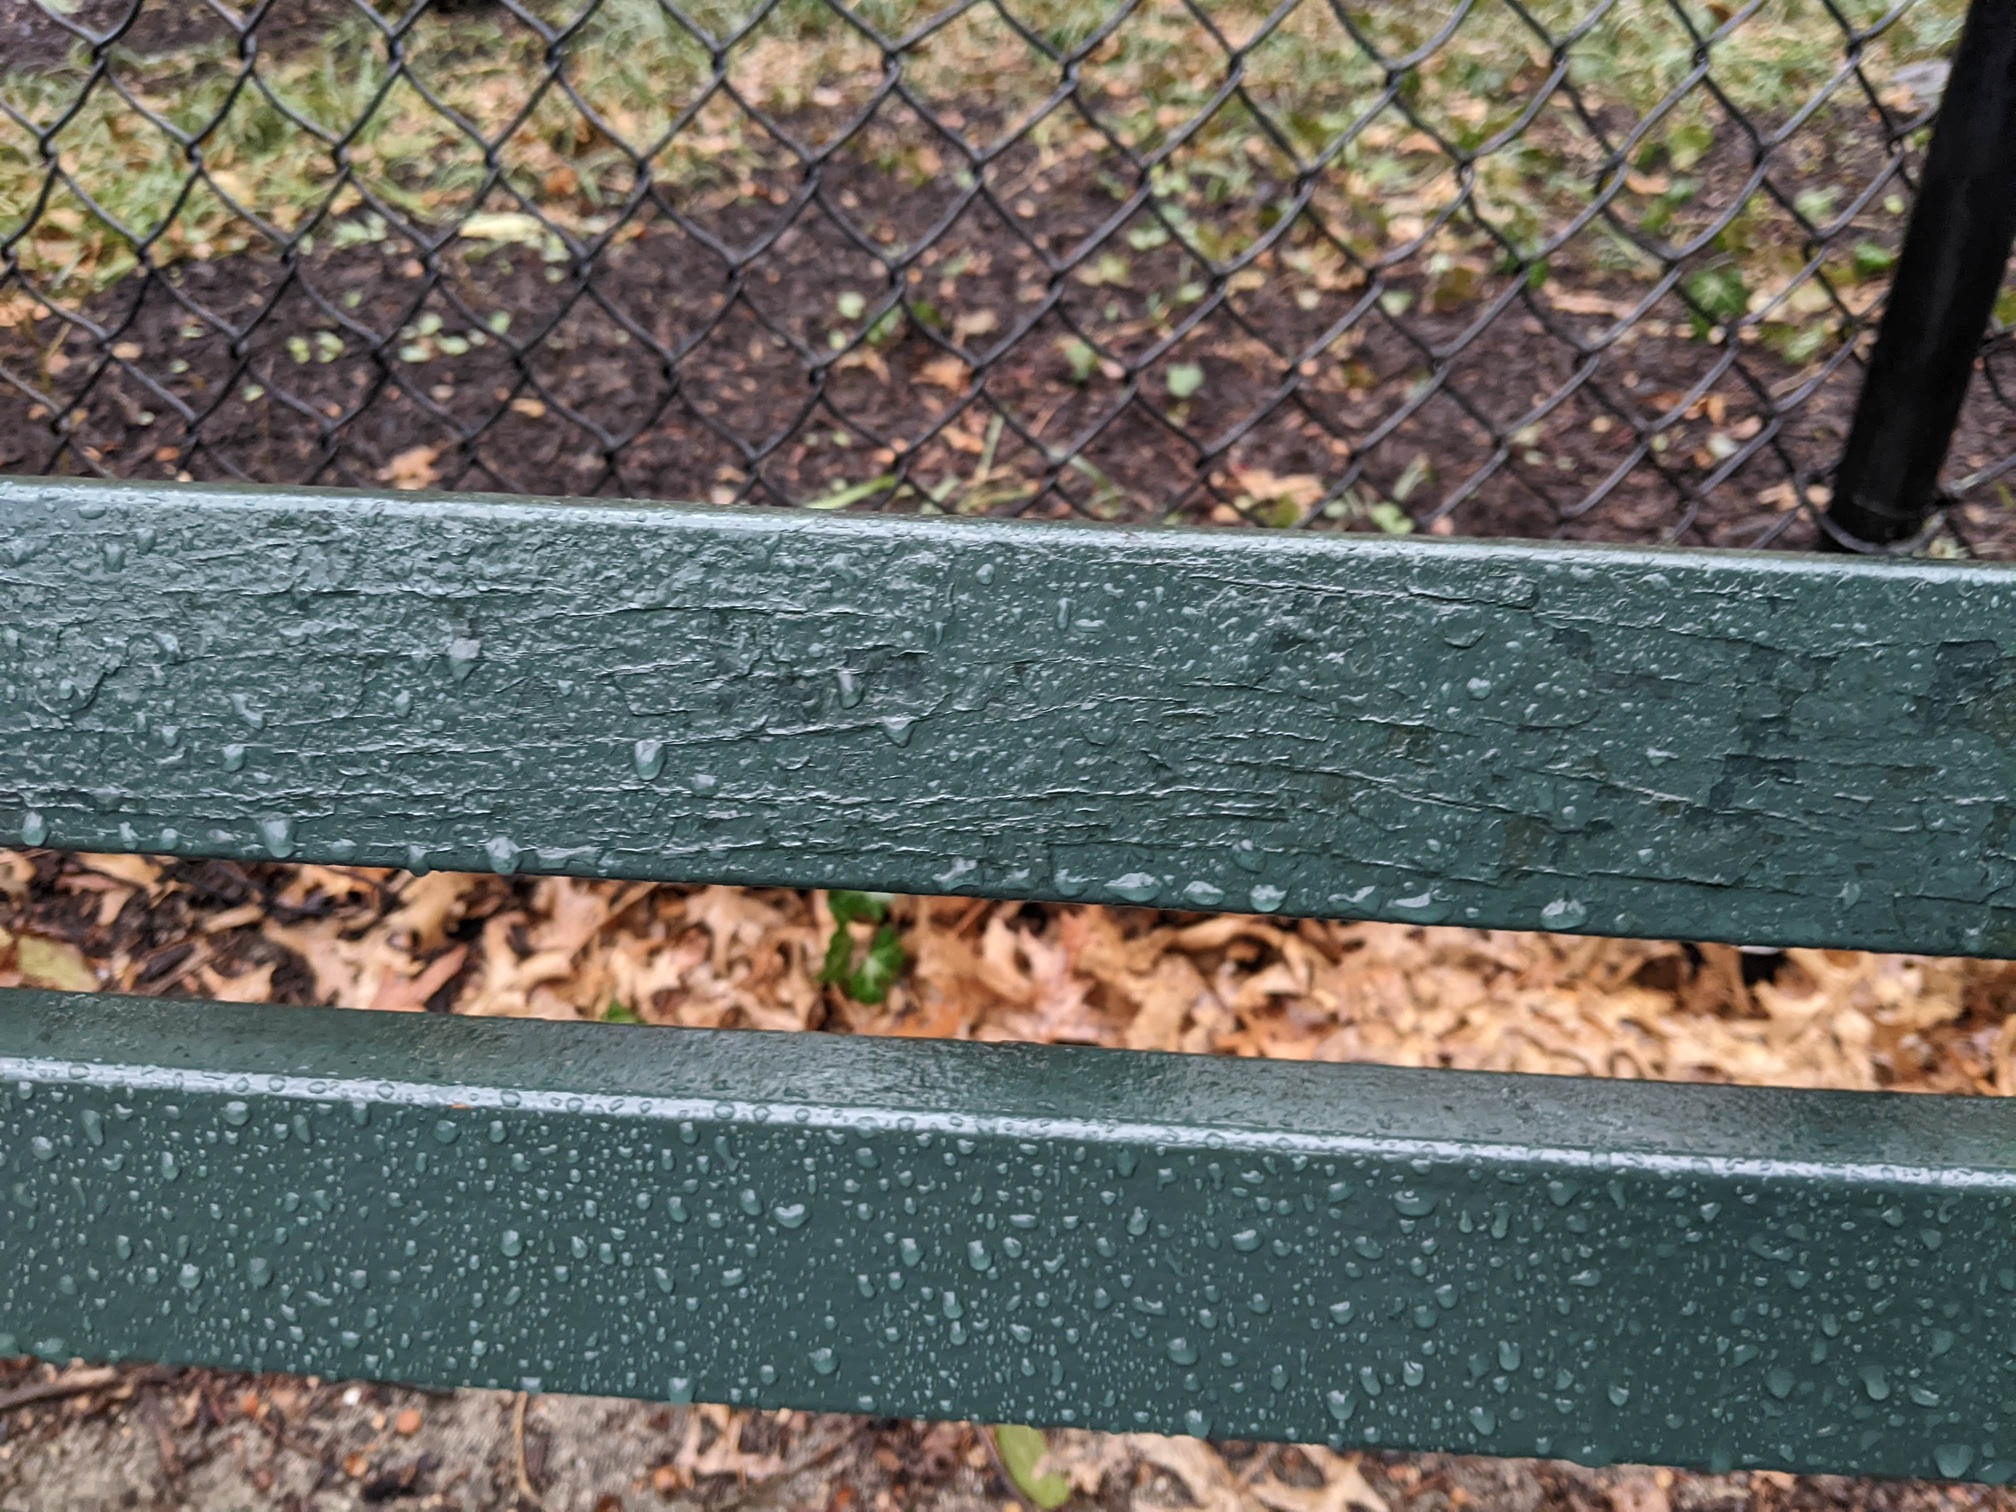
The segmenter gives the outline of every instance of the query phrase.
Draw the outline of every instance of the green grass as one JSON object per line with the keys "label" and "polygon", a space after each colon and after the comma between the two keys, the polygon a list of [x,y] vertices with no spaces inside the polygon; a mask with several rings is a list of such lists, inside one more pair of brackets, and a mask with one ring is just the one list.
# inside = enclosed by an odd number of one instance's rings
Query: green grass
{"label": "green grass", "polygon": [[[601,124],[545,82],[544,41],[516,22],[429,18],[406,37],[404,73],[363,17],[342,20],[329,46],[261,57],[257,87],[240,87],[236,60],[217,50],[115,60],[132,104],[84,66],[0,77],[0,96],[30,122],[63,124],[46,159],[32,131],[0,119],[0,238],[33,223],[16,256],[40,287],[71,300],[119,278],[145,242],[156,261],[219,256],[283,236],[374,236],[366,194],[432,227],[529,203],[567,228],[605,230],[635,188],[640,154],[654,179],[696,206],[724,206],[757,184],[796,177],[797,162],[720,94],[674,135],[673,126],[713,80],[709,47],[648,0],[606,0],[565,44],[563,74]],[[1090,52],[1078,52],[1116,13],[1089,0],[1002,0],[1043,45],[1075,58],[1080,100],[1130,153],[1157,161],[1154,185],[1168,218],[1212,260],[1235,262],[1270,232],[1298,168],[1350,135],[1316,189],[1313,207],[1360,258],[1381,258],[1416,236],[1460,187],[1442,144],[1470,154],[1517,119],[1550,75],[1552,46],[1501,0],[1480,0],[1380,110],[1385,71],[1318,0],[1309,0],[1262,37],[1268,3],[1226,0],[1207,8],[1218,35],[1177,4],[1139,4]],[[1569,78],[1586,105],[1619,130],[1652,114],[1617,207],[1628,220],[1675,239],[1721,218],[1716,166],[1741,158],[1745,138],[1704,89],[1659,112],[1693,67],[1698,43],[1666,0],[1623,0],[1569,48]],[[728,51],[727,78],[747,99],[813,143],[829,142],[883,81],[883,53],[820,0],[787,0]],[[949,22],[903,56],[905,82],[983,141],[1035,109],[1058,85],[1061,66],[985,6]],[[1477,159],[1474,208],[1525,256],[1536,257],[1604,182],[1605,150],[1558,94],[1519,138]],[[1768,124],[1785,120],[1837,75],[1848,43],[1822,0],[1767,0],[1708,47],[1715,78],[1736,108]],[[1854,191],[1833,180],[1874,158],[1869,116],[1852,86],[1779,161],[1804,206],[1826,212]],[[1733,221],[1712,252],[1749,301],[1791,280],[1806,257],[1796,220],[1769,202],[1755,202]],[[1035,174],[1098,173],[1117,195],[1134,187],[1127,160],[1066,107],[1031,135]],[[1880,88],[1896,67],[1941,54],[1957,30],[1962,0],[1919,0],[1866,45],[1867,69]],[[900,107],[851,148],[902,185],[961,170],[947,147]],[[1441,0],[1391,0],[1356,7],[1367,44],[1392,58],[1423,47],[1450,16]],[[1420,250],[1420,263],[1457,304],[1503,256],[1477,228],[1460,223]],[[1659,263],[1599,224],[1550,260],[1592,277],[1645,279]],[[1847,284],[1874,280],[1901,204],[1870,208],[1829,268]],[[921,26],[915,0],[861,0],[856,14],[892,35]],[[752,0],[700,0],[688,8],[698,25],[724,37],[747,21]],[[1535,0],[1528,12],[1549,35],[1568,36],[1586,7],[1566,0]],[[1198,123],[1229,75],[1228,45],[1243,48],[1242,90]],[[1319,275],[1329,250],[1299,233],[1284,254]],[[1880,0],[1842,0],[1858,26],[1880,19]],[[508,193],[491,186],[483,142],[497,143]],[[1704,36],[1714,32],[1719,3],[1687,7]],[[343,153],[288,120],[281,106],[347,145]],[[541,16],[559,24],[567,7],[541,0]],[[466,119],[466,130],[427,100],[425,90]],[[200,144],[203,176],[175,132]]]}

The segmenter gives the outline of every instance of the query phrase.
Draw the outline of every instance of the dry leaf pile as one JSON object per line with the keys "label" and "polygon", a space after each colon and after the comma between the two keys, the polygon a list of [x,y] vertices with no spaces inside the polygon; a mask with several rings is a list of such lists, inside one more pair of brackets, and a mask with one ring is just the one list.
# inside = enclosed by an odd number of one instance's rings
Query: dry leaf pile
{"label": "dry leaf pile", "polygon": [[1723,946],[942,899],[898,899],[893,908],[909,967],[884,1004],[868,1007],[815,980],[834,922],[821,893],[435,873],[420,877],[362,868],[261,866],[0,852],[0,982],[485,1016],[637,1019],[646,1023],[1066,1043],[1250,1056],[1735,1083],[1999,1093],[2016,1092],[2016,1030],[2004,1031],[2016,980],[2011,964],[1811,950],[1747,953]]}

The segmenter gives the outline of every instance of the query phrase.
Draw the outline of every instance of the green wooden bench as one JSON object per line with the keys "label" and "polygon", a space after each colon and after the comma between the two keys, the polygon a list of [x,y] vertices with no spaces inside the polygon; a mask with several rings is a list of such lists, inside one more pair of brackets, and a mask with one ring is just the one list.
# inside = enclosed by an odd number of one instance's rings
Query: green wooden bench
{"label": "green wooden bench", "polygon": [[[1957,563],[1098,528],[15,480],[0,483],[0,835],[77,850],[824,886],[2001,956],[2016,954],[2016,568]],[[445,1019],[13,992],[0,1001],[0,1352],[156,1360],[397,1380],[1438,1450],[2007,1480],[2016,1472],[2016,1107],[1990,1100],[1710,1088],[1008,1047]]]}

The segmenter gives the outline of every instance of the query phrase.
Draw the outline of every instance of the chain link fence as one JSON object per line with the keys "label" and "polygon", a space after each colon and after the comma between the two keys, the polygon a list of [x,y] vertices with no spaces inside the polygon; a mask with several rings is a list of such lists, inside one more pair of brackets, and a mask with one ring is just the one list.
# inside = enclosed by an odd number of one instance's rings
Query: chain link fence
{"label": "chain link fence", "polygon": [[[813,507],[1762,545],[1808,544],[1850,413],[1961,10],[1960,0],[1274,0],[419,0],[264,0],[0,0],[0,470],[704,499]],[[1952,454],[1942,549],[2006,553],[2016,458],[2016,293],[2005,293]]]}

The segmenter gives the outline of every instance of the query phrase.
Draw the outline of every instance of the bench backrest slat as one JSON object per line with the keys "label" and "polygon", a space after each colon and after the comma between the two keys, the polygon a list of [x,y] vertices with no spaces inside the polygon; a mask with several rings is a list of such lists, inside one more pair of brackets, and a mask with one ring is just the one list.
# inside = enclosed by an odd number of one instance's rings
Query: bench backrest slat
{"label": "bench backrest slat", "polygon": [[1218,532],[1092,530],[958,521],[18,481],[0,482],[0,835],[81,849],[964,893],[1991,955],[2016,955],[2010,816],[2016,781],[2016,570],[1980,565]]}

